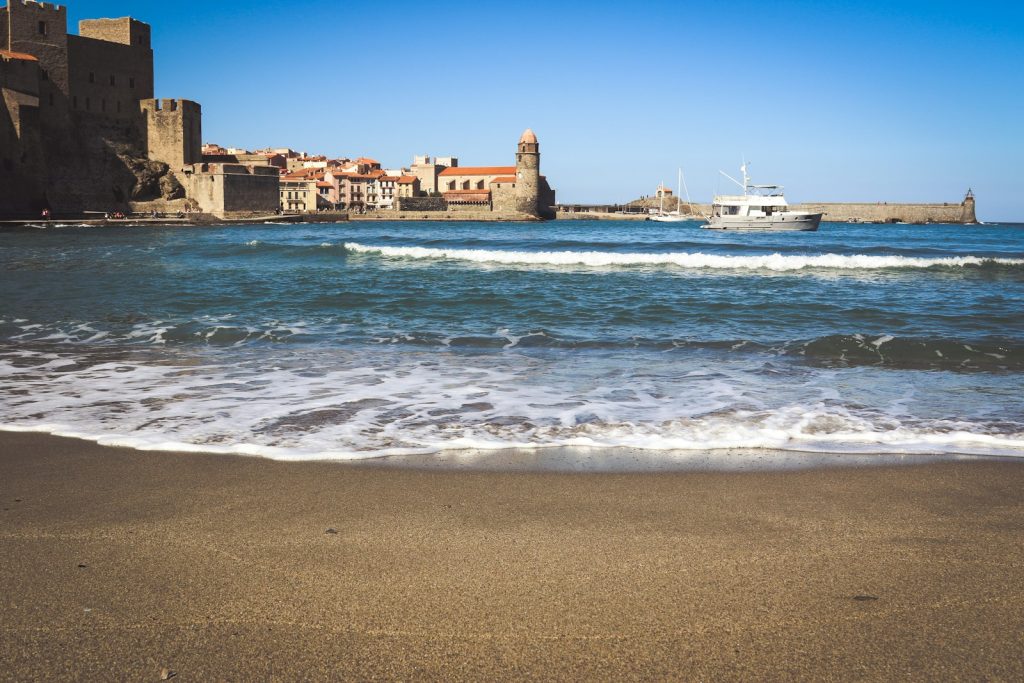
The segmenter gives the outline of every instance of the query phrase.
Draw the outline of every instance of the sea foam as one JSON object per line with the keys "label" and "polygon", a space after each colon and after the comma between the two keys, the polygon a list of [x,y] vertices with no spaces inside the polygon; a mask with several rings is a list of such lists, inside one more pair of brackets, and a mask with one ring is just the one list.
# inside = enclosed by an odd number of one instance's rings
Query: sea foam
{"label": "sea foam", "polygon": [[[499,352],[479,354],[398,351],[380,348],[329,352],[314,350],[268,354],[261,350],[225,349],[154,362],[146,357],[20,351],[0,356],[0,429],[39,431],[148,450],[181,450],[244,454],[290,460],[347,459],[471,449],[582,447],[593,449],[628,448],[667,452],[754,449],[847,453],[943,453],[1024,456],[1024,421],[1011,388],[995,391],[990,382],[965,375],[955,396],[942,390],[942,379],[926,374],[909,383],[888,372],[802,368],[782,380],[766,358],[726,359],[709,367],[703,360],[651,353],[630,369],[625,365],[636,353],[600,353],[578,358],[571,368],[545,354]],[[983,390],[988,404],[964,398]],[[972,415],[967,406],[981,406]]]}
{"label": "sea foam", "polygon": [[765,270],[779,272],[813,269],[864,270],[980,266],[990,264],[1010,266],[1024,265],[1024,259],[969,256],[935,257],[935,258],[854,254],[786,255],[777,253],[762,255],[720,255],[698,252],[650,253],[554,251],[517,251],[376,246],[350,242],[343,245],[349,253],[376,255],[388,258],[403,259],[455,260],[475,263],[520,266],[572,266],[595,267],[669,266],[687,269]]}

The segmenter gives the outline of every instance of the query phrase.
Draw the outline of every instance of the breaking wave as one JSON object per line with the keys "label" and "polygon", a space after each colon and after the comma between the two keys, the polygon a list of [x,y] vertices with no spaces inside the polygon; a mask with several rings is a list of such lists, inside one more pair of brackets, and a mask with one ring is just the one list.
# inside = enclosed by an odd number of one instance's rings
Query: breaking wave
{"label": "breaking wave", "polygon": [[798,271],[812,269],[857,270],[952,268],[994,266],[1023,266],[1024,259],[969,256],[936,257],[932,258],[855,254],[785,255],[778,253],[762,255],[720,255],[698,252],[650,253],[551,251],[534,252],[420,247],[397,247],[365,245],[349,241],[344,246],[349,253],[377,255],[387,258],[446,260],[454,260],[485,264],[533,266],[633,267],[638,266],[671,266],[688,269],[764,270],[779,272]]}
{"label": "breaking wave", "polygon": [[[1024,456],[1024,422],[1007,379],[997,393],[968,377],[957,392],[945,392],[942,377],[927,374],[912,382],[883,384],[877,374],[836,376],[832,370],[812,368],[796,374],[795,381],[783,381],[791,372],[769,362],[708,364],[652,354],[638,367],[624,373],[625,351],[616,356],[579,358],[573,369],[555,361],[521,356],[463,357],[401,351],[267,354],[256,351],[169,357],[132,354],[40,353],[23,349],[0,356],[0,429],[44,432],[148,450],[182,450],[248,454],[280,459],[351,459],[469,449],[577,447],[675,451],[755,449],[848,453],[949,453]],[[988,403],[963,399],[985,391]]]}

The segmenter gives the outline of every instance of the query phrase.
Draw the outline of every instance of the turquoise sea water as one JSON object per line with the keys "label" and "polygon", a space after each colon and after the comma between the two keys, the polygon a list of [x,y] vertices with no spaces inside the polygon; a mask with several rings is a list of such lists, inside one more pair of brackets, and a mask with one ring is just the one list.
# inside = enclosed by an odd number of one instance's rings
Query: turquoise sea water
{"label": "turquoise sea water", "polygon": [[849,453],[947,453],[1024,455],[1024,228],[1016,226],[880,226],[824,224],[818,233],[746,234],[699,230],[695,224],[612,222],[487,223],[380,223],[212,228],[52,228],[0,233],[0,427],[54,432],[134,447],[251,453],[289,459],[354,458],[472,448],[587,446],[595,458],[607,447],[652,448],[668,458],[703,449],[763,448]]}

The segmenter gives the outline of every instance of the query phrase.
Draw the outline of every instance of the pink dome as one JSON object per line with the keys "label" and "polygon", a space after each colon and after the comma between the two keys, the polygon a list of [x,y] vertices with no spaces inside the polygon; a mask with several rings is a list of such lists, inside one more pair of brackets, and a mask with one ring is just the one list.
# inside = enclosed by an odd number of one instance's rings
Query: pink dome
{"label": "pink dome", "polygon": [[520,140],[520,144],[526,143],[531,144],[537,144],[537,138],[531,129],[527,129],[522,135]]}

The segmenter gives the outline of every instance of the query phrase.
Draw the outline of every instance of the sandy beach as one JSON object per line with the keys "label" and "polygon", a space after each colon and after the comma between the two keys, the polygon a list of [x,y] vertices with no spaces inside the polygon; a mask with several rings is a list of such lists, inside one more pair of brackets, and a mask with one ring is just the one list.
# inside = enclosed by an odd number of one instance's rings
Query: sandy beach
{"label": "sandy beach", "polygon": [[282,462],[209,455],[134,452],[41,435],[0,433],[0,679],[156,680],[173,670],[177,680],[639,678],[696,679],[1018,679],[1024,675],[1023,466],[1015,462],[980,461],[889,467],[823,468],[777,472],[575,473],[425,470]]}

